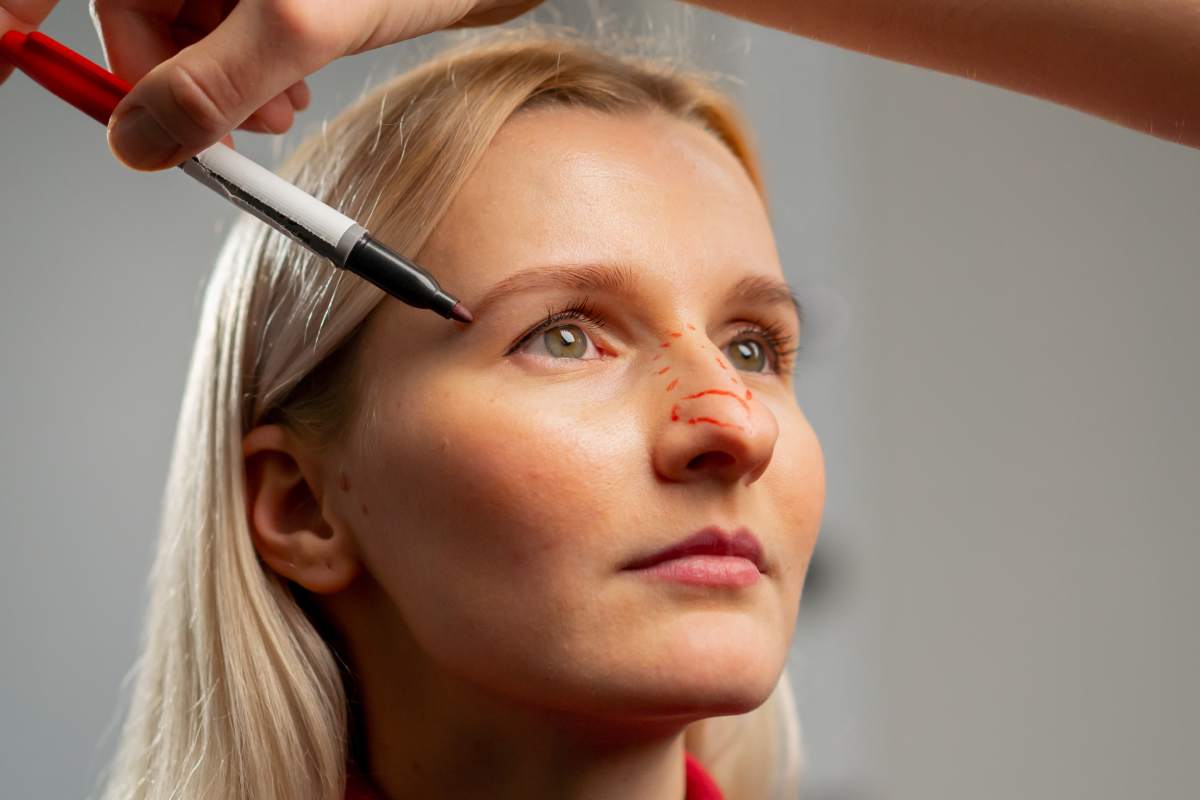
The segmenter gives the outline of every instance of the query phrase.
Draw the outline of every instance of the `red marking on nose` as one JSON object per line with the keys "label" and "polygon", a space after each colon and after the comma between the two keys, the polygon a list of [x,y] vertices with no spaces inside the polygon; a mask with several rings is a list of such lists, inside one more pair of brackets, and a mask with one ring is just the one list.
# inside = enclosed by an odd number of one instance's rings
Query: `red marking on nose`
{"label": "red marking on nose", "polygon": [[716,389],[710,389],[691,395],[685,397],[682,399],[695,399],[707,394],[712,394],[727,395],[737,400],[749,413],[749,409],[747,404],[743,398],[729,391]]}
{"label": "red marking on nose", "polygon": [[694,326],[689,323],[687,326],[689,329],[695,331],[696,329]]}
{"label": "red marking on nose", "polygon": [[666,390],[667,392],[672,391],[678,383],[678,379],[674,379],[668,386]]}
{"label": "red marking on nose", "polygon": [[752,394],[751,390],[747,389],[746,394],[746,398],[747,400],[752,399]]}
{"label": "red marking on nose", "polygon": [[688,420],[688,424],[694,424],[702,422],[707,423],[714,424],[721,427],[727,427],[736,428],[740,430],[744,430],[744,426],[736,424],[721,422],[715,419],[707,417],[697,417]]}
{"label": "red marking on nose", "polygon": [[671,332],[670,335],[677,338],[682,337],[683,334],[680,332]]}
{"label": "red marking on nose", "polygon": [[677,404],[672,406],[671,415],[672,421],[680,419],[679,418],[677,411]]}
{"label": "red marking on nose", "polygon": [[670,368],[670,366],[667,366],[658,371],[656,374],[661,375],[668,371]]}
{"label": "red marking on nose", "polygon": [[665,348],[670,347],[671,343],[668,341],[669,342],[664,342],[659,346]]}
{"label": "red marking on nose", "polygon": [[726,365],[724,363],[720,358],[716,358],[717,363],[721,366],[722,369],[726,369]]}

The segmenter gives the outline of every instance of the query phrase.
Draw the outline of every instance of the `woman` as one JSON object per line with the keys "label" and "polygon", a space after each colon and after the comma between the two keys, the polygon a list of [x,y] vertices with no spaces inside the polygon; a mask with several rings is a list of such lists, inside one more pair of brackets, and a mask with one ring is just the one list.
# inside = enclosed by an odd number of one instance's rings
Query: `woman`
{"label": "woman", "polygon": [[[300,146],[282,172],[425,266],[476,314],[469,326],[405,306],[248,218],[232,232],[208,287],[173,456],[138,681],[107,790],[108,798],[289,798],[393,797],[794,798],[800,746],[784,665],[825,496],[822,451],[793,394],[790,370],[800,331],[799,310],[783,279],[748,132],[727,99],[701,81],[658,65],[605,55],[567,37],[524,33],[467,44],[383,85]],[[708,554],[661,562],[683,541]]]}

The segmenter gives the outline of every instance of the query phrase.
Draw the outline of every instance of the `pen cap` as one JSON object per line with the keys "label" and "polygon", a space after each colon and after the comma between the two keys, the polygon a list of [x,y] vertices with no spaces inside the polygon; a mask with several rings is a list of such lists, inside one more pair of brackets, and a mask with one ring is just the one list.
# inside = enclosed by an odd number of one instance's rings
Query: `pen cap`
{"label": "pen cap", "polygon": [[7,31],[0,39],[0,54],[48,90],[86,113],[106,126],[116,106],[132,87],[129,83],[43,34],[35,31],[27,34],[16,31]]}

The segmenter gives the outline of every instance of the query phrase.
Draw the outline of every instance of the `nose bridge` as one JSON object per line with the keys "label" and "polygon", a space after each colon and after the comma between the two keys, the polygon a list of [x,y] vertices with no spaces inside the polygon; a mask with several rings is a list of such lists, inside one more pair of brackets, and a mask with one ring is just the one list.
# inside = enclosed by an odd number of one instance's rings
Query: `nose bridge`
{"label": "nose bridge", "polygon": [[663,332],[659,344],[659,351],[654,358],[655,374],[662,379],[664,392],[670,404],[670,421],[675,424],[706,425],[749,434],[753,432],[752,391],[746,386],[721,352],[690,323]]}

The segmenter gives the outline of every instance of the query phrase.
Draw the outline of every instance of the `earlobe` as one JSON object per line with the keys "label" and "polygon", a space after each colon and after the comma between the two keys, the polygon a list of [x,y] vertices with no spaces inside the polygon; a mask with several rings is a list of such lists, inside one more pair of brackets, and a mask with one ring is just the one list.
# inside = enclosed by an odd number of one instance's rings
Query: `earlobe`
{"label": "earlobe", "polygon": [[348,586],[358,574],[359,562],[352,538],[343,526],[328,517],[321,501],[321,480],[318,462],[305,451],[292,433],[282,426],[272,424],[255,427],[243,437],[246,509],[246,517],[256,551],[265,563],[279,575],[317,593],[334,593]]}

